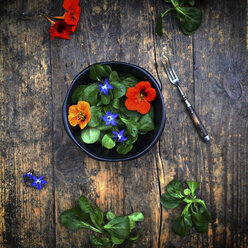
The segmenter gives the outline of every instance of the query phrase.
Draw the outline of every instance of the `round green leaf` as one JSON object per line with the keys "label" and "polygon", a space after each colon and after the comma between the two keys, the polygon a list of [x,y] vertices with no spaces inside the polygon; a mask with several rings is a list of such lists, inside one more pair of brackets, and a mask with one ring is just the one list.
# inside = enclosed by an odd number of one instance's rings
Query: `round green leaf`
{"label": "round green leaf", "polygon": [[92,127],[87,127],[82,131],[81,135],[81,139],[82,139],[84,143],[88,144],[92,144],[96,142],[98,139],[100,135],[100,130],[98,128]]}
{"label": "round green leaf", "polygon": [[105,148],[110,149],[112,149],[115,145],[115,143],[112,139],[108,134],[105,134],[102,139],[102,144]]}

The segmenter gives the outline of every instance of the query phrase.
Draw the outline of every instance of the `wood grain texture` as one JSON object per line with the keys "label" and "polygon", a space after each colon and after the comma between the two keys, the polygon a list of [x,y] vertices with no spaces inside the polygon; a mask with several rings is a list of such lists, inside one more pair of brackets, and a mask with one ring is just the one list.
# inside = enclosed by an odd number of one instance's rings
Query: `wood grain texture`
{"label": "wood grain texture", "polygon": [[[1,1],[1,8],[1,90],[1,114],[2,118],[1,125],[1,210],[0,226],[1,232],[0,244],[9,247],[44,247],[48,243],[52,243],[54,238],[53,183],[52,149],[53,145],[51,136],[52,132],[52,107],[50,61],[49,38],[43,35],[46,27],[40,25],[39,11],[46,8],[48,2],[45,1],[41,3],[30,1]],[[49,183],[41,192],[26,187],[23,182],[23,175],[33,168],[37,176],[44,175]]]}
{"label": "wood grain texture", "polygon": [[[104,212],[110,210],[119,215],[129,214],[134,211],[144,212],[145,221],[139,225],[145,229],[136,247],[142,248],[187,247],[248,247],[247,164],[248,148],[247,144],[248,130],[247,41],[246,33],[247,15],[246,11],[247,5],[245,0],[199,1],[198,5],[203,11],[203,23],[194,36],[183,36],[173,12],[164,19],[164,37],[155,36],[154,26],[157,15],[170,6],[162,1],[149,0],[139,1],[104,0],[80,1],[82,13],[76,32],[70,36],[72,40],[49,39],[49,23],[38,14],[63,15],[62,1],[13,1],[1,0],[0,5],[0,45],[1,115],[0,222],[0,247],[22,248],[57,247],[61,248],[76,247],[90,247],[89,240],[90,231],[83,229],[76,231],[69,231],[60,224],[59,217],[62,212],[74,205],[81,194],[86,195],[92,204],[97,203]],[[165,129],[157,145],[143,157],[132,161],[120,163],[108,163],[95,161],[78,149],[68,137],[63,127],[61,110],[65,95],[72,80],[78,72],[91,64],[104,61],[122,61],[136,64],[146,69],[162,84],[167,118]],[[160,194],[164,192],[168,182],[175,178],[185,182],[187,179],[201,181],[199,197],[205,200],[215,220],[207,234],[199,235],[192,230],[186,238],[180,238],[171,231],[171,225],[179,210],[168,210],[162,209],[159,202]],[[195,108],[212,139],[210,144],[203,143],[199,138],[187,113],[176,88],[169,84],[164,68],[164,57],[169,57],[178,75],[182,80],[181,85],[189,100]],[[44,174],[48,183],[40,192],[24,185],[22,175],[32,168],[37,175]]]}

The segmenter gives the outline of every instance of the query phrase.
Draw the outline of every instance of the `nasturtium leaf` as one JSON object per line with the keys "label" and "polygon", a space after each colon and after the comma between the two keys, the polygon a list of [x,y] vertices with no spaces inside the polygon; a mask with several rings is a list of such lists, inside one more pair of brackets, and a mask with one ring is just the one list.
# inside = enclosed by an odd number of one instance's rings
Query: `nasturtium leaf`
{"label": "nasturtium leaf", "polygon": [[177,234],[183,237],[185,237],[187,234],[191,226],[189,224],[188,219],[185,221],[184,217],[180,215],[180,216],[175,219],[172,225],[172,231]]}
{"label": "nasturtium leaf", "polygon": [[106,244],[102,239],[98,237],[93,234],[91,234],[90,237],[90,242],[93,246],[100,247],[104,247]]}
{"label": "nasturtium leaf", "polygon": [[75,104],[79,101],[80,96],[83,95],[84,89],[88,86],[86,85],[80,85],[73,91],[72,96],[72,103]]}
{"label": "nasturtium leaf", "polygon": [[148,113],[153,121],[154,123],[155,114],[155,110],[153,105],[151,103],[151,105],[150,109]]}
{"label": "nasturtium leaf", "polygon": [[200,182],[188,181],[186,181],[186,182],[187,184],[192,193],[193,196],[195,191],[199,186],[200,184]]}
{"label": "nasturtium leaf", "polygon": [[177,198],[181,198],[183,197],[182,192],[182,185],[180,181],[179,183],[179,181],[175,179],[171,181],[167,186],[167,192],[173,197]]}
{"label": "nasturtium leaf", "polygon": [[104,126],[106,125],[102,125],[97,127],[100,131],[107,131],[112,129],[113,127],[110,125]]}
{"label": "nasturtium leaf", "polygon": [[91,107],[92,106],[97,104],[98,95],[99,91],[99,85],[96,83],[94,83],[89,85],[84,89],[83,94],[80,95],[79,100],[82,100],[90,103]]}
{"label": "nasturtium leaf", "polygon": [[79,206],[81,210],[85,213],[89,213],[87,214],[93,213],[93,210],[90,203],[89,203],[87,198],[86,197],[82,195],[81,197],[80,195],[79,202]]}
{"label": "nasturtium leaf", "polygon": [[135,222],[140,221],[144,221],[144,217],[142,213],[140,212],[135,212],[129,215],[128,216],[130,223],[130,231],[135,228]]}
{"label": "nasturtium leaf", "polygon": [[101,96],[101,100],[104,105],[108,105],[109,104],[111,100],[111,96],[109,95],[102,94]]}
{"label": "nasturtium leaf", "polygon": [[95,106],[91,106],[90,108],[91,114],[91,119],[89,123],[88,124],[89,127],[97,127],[99,124],[100,126],[101,120],[100,116],[102,115],[102,108],[100,107]]}
{"label": "nasturtium leaf", "polygon": [[98,64],[94,64],[94,66],[93,64],[90,70],[90,77],[92,80],[101,81],[102,78],[110,76],[109,75],[109,69],[108,67],[106,71],[106,69],[107,68],[102,65]]}
{"label": "nasturtium leaf", "polygon": [[108,74],[109,76],[112,71],[111,67],[108,65],[103,65],[103,67]]}
{"label": "nasturtium leaf", "polygon": [[61,223],[66,227],[72,230],[78,229],[84,227],[84,222],[86,222],[89,218],[89,214],[82,211],[81,210],[79,206],[78,205],[73,208],[67,210],[63,212],[60,216]]}
{"label": "nasturtium leaf", "polygon": [[77,216],[76,216],[71,209],[68,210],[63,212],[60,217],[61,222],[65,227],[69,229],[74,230],[82,228],[87,228],[92,230],[96,232],[100,232],[99,230]]}
{"label": "nasturtium leaf", "polygon": [[139,124],[139,123],[134,120],[130,118],[130,119],[123,116],[124,115],[119,115],[120,120],[126,125],[128,133],[133,137],[136,137],[138,134],[139,128],[138,130]]}
{"label": "nasturtium leaf", "polygon": [[111,137],[107,134],[105,134],[102,139],[102,144],[105,148],[110,149],[112,149],[116,144]]}
{"label": "nasturtium leaf", "polygon": [[133,146],[132,144],[126,144],[126,142],[125,142],[121,144],[117,147],[117,153],[125,155],[126,154],[132,150]]}
{"label": "nasturtium leaf", "polygon": [[208,232],[209,226],[210,220],[209,222],[209,217],[206,210],[204,208],[204,212],[202,214],[200,211],[196,211],[192,210],[192,220],[194,227],[197,231],[197,232],[202,233]]}
{"label": "nasturtium leaf", "polygon": [[107,223],[103,228],[109,233],[110,233],[111,237],[113,236],[119,239],[124,239],[128,238],[130,233],[130,229],[129,218],[126,216],[120,216],[122,217],[117,217]]}
{"label": "nasturtium leaf", "polygon": [[99,207],[97,207],[95,208],[93,214],[94,212],[94,218],[97,225],[101,227],[102,225],[103,227],[104,221],[104,214],[101,212]]}
{"label": "nasturtium leaf", "polygon": [[191,190],[189,188],[185,188],[187,189],[184,189],[184,195],[188,196],[189,195],[191,194]]}
{"label": "nasturtium leaf", "polygon": [[122,244],[125,240],[126,239],[121,239],[116,237],[114,234],[110,234],[112,242],[114,243],[112,244],[118,245]]}
{"label": "nasturtium leaf", "polygon": [[156,21],[155,32],[160,36],[164,35],[163,34],[162,23],[162,19],[163,19],[160,13],[160,16],[158,18],[157,23]]}
{"label": "nasturtium leaf", "polygon": [[98,139],[100,135],[100,130],[96,127],[86,127],[86,128],[82,130],[81,135],[81,139],[82,139],[84,143],[88,144],[92,144],[96,142]]}
{"label": "nasturtium leaf", "polygon": [[202,13],[200,9],[189,7],[180,7],[178,6],[176,7],[177,11],[177,16],[175,16],[179,19],[183,33],[187,35],[191,35],[198,29],[201,24],[202,20]]}
{"label": "nasturtium leaf", "polygon": [[113,101],[113,106],[115,109],[119,109],[120,107],[120,99],[118,98],[114,98]]}
{"label": "nasturtium leaf", "polygon": [[119,82],[120,80],[118,73],[116,71],[112,71],[109,76],[109,80],[111,83],[112,85],[112,81],[114,81]]}
{"label": "nasturtium leaf", "polygon": [[112,90],[113,92],[113,97],[116,98],[120,98],[126,94],[126,87],[122,84],[116,81],[112,81],[111,84],[112,86],[113,84],[114,89]]}
{"label": "nasturtium leaf", "polygon": [[170,195],[169,193],[165,192],[165,193],[161,195],[160,202],[162,205],[162,206],[166,208],[171,209],[175,208],[183,202],[183,200],[179,198],[176,198]]}
{"label": "nasturtium leaf", "polygon": [[110,221],[114,219],[116,217],[114,213],[110,211],[108,211],[106,215],[107,220]]}
{"label": "nasturtium leaf", "polygon": [[148,114],[146,114],[142,116],[139,121],[139,131],[143,133],[146,132],[148,132],[154,130],[155,126],[155,125],[150,115]]}
{"label": "nasturtium leaf", "polygon": [[139,80],[134,76],[131,74],[122,74],[121,76],[120,74],[120,79],[122,84],[125,85],[126,88],[133,87],[137,84],[140,80]]}

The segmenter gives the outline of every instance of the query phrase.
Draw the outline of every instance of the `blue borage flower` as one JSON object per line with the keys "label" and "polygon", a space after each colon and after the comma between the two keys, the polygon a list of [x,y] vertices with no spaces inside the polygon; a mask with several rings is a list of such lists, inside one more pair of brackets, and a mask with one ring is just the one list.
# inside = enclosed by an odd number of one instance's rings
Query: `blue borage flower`
{"label": "blue borage flower", "polygon": [[110,89],[114,89],[114,88],[110,83],[109,85],[109,80],[110,79],[106,78],[105,79],[104,85],[103,83],[99,84],[100,90],[100,94],[105,93],[103,94],[108,95],[108,90]]}
{"label": "blue borage flower", "polygon": [[124,129],[119,132],[119,133],[114,131],[112,132],[114,135],[114,137],[112,138],[117,139],[117,142],[123,142],[127,140],[128,139],[123,136],[124,132]]}
{"label": "blue borage flower", "polygon": [[43,178],[43,174],[42,176],[38,178],[34,176],[32,176],[32,179],[35,181],[30,185],[32,186],[36,186],[40,191],[42,184],[46,184],[47,182],[41,178]]}
{"label": "blue borage flower", "polygon": [[31,180],[33,176],[32,177],[32,172],[28,172],[24,175],[24,179],[25,177],[29,177]]}
{"label": "blue borage flower", "polygon": [[105,116],[101,116],[101,117],[105,122],[105,126],[112,124],[112,125],[117,126],[116,121],[115,123],[115,118],[119,117],[118,116],[118,114],[113,114],[115,113],[111,114],[110,110],[109,112],[108,110]]}

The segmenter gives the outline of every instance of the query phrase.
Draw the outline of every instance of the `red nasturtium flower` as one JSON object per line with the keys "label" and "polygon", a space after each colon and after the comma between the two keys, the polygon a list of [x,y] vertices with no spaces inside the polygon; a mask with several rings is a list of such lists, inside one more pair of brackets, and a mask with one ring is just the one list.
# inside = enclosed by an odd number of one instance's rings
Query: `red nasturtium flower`
{"label": "red nasturtium flower", "polygon": [[55,37],[66,39],[70,40],[69,39],[71,38],[67,35],[69,35],[73,33],[72,28],[71,26],[67,24],[63,21],[61,20],[57,20],[59,21],[53,22],[53,23],[49,30],[50,34],[51,40]]}
{"label": "red nasturtium flower", "polygon": [[82,129],[84,129],[89,121],[90,121],[91,117],[90,105],[88,102],[82,101],[80,101],[76,104],[78,105],[72,105],[69,107],[68,114],[68,120],[71,126],[75,127],[77,124]]}
{"label": "red nasturtium flower", "polygon": [[51,16],[52,18],[57,19],[59,20],[55,22],[53,21],[49,18],[50,17],[45,16],[52,24],[52,25],[49,31],[51,35],[51,40],[55,37],[66,39],[70,39],[68,35],[72,34],[76,29],[80,17],[81,11],[81,9],[79,5],[79,0],[64,0],[63,7],[66,10],[64,15],[62,16]]}
{"label": "red nasturtium flower", "polygon": [[147,81],[142,81],[138,83],[137,83],[135,87],[132,87],[128,88],[126,95],[127,99],[125,102],[125,106],[126,106],[128,110],[136,110],[140,113],[142,114],[146,114],[150,109],[151,106],[149,102],[153,101],[155,99],[156,95],[156,90],[150,86],[152,85]]}
{"label": "red nasturtium flower", "polygon": [[80,17],[81,11],[81,9],[79,5],[79,0],[64,0],[63,7],[66,11],[63,17],[64,17],[64,21],[69,25],[72,25],[72,29],[74,32],[76,28]]}

